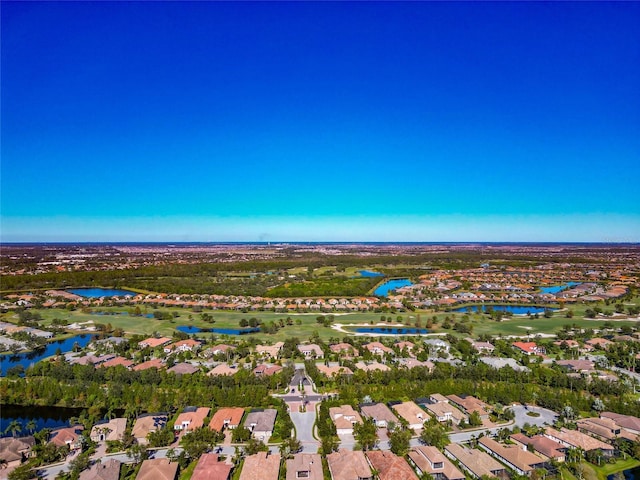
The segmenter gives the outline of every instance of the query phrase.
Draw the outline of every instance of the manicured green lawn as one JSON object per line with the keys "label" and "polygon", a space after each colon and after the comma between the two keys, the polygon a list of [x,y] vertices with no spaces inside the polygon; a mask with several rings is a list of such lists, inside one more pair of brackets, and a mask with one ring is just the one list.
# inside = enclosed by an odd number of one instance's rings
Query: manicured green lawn
{"label": "manicured green lawn", "polygon": [[640,465],[640,461],[629,457],[626,459],[621,459],[616,462],[612,464],[606,463],[601,466],[589,465],[595,472],[599,480],[606,480],[609,475],[626,470],[635,468]]}

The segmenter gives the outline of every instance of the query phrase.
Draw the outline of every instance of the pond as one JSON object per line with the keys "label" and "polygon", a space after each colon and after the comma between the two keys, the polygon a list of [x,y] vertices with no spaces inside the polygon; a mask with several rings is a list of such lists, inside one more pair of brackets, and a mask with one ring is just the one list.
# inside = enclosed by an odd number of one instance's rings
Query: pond
{"label": "pond", "polygon": [[43,359],[54,355],[59,350],[63,353],[71,351],[76,343],[81,347],[85,347],[92,339],[93,335],[83,334],[71,337],[63,340],[59,340],[48,343],[46,346],[35,351],[21,353],[13,355],[8,354],[0,355],[0,376],[6,376],[7,370],[20,364],[25,370],[32,365]]}
{"label": "pond", "polygon": [[376,288],[373,293],[378,296],[387,296],[390,291],[395,290],[399,288],[414,285],[409,279],[405,278],[403,279],[395,279],[389,280],[383,283]]}
{"label": "pond", "polygon": [[[624,470],[622,473],[624,474],[625,480],[640,480],[640,467],[636,467],[632,469]],[[615,478],[615,474],[612,474],[607,476],[607,480],[614,480]]]}
{"label": "pond", "polygon": [[406,327],[359,327],[354,329],[355,332],[360,333],[386,334],[401,335],[413,335],[424,334],[429,333],[427,329],[420,328]]}
{"label": "pond", "polygon": [[541,287],[540,289],[541,293],[555,294],[572,287],[576,286],[580,284],[579,282],[566,282],[568,283],[564,285],[545,287]]}
{"label": "pond", "polygon": [[179,326],[175,329],[181,332],[189,334],[202,333],[213,333],[231,335],[241,335],[260,332],[260,328],[257,327],[253,328],[236,328],[238,329],[231,328],[202,328],[190,326]]}
{"label": "pond", "polygon": [[117,289],[89,288],[81,288],[77,289],[70,289],[66,290],[67,292],[87,298],[115,297],[116,296],[135,296],[138,294],[132,291]]}
{"label": "pond", "polygon": [[490,305],[478,306],[474,305],[472,306],[468,306],[452,309],[453,312],[478,312],[480,308],[485,313],[488,309],[492,309],[495,311],[509,312],[515,315],[542,314],[547,310],[554,311],[558,308],[541,307],[537,306],[507,305]]}
{"label": "pond", "polygon": [[361,270],[357,272],[363,277],[380,277],[384,276],[384,274],[377,272],[370,271],[366,270]]}
{"label": "pond", "polygon": [[[82,409],[55,407],[31,406],[3,405],[0,411],[0,437],[5,436],[11,436],[13,432],[6,432],[7,427],[16,419],[21,425],[21,430],[16,432],[17,436],[29,435],[45,428],[55,429],[61,427],[69,426],[69,419],[73,417],[77,417],[82,413]],[[27,427],[32,420],[35,424],[31,431]]]}

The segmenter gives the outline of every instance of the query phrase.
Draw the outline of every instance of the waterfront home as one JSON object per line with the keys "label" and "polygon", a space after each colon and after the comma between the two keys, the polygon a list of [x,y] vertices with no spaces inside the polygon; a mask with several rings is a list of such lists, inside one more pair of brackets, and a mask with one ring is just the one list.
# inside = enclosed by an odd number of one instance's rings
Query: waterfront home
{"label": "waterfront home", "polygon": [[341,449],[337,452],[330,453],[326,457],[328,466],[332,480],[373,480],[373,474],[365,456],[362,451],[353,451]]}
{"label": "waterfront home", "polygon": [[428,419],[428,414],[412,401],[409,401],[391,405],[391,408],[396,412],[398,416],[404,419],[408,423],[408,427],[415,430],[421,429],[423,427],[423,423]]}
{"label": "waterfront home", "polygon": [[520,475],[530,475],[536,469],[545,467],[545,460],[542,458],[516,445],[503,445],[490,438],[485,436],[480,438],[478,442],[479,446]]}
{"label": "waterfront home", "polygon": [[315,454],[299,453],[286,461],[286,480],[297,480],[301,479],[312,480],[323,480],[323,475],[322,460],[319,454]]}
{"label": "waterfront home", "polygon": [[510,435],[510,438],[515,444],[520,446],[525,449],[530,448],[545,459],[554,460],[558,462],[565,462],[567,447],[553,440],[542,435],[537,435],[529,437],[521,433]]}
{"label": "waterfront home", "polygon": [[244,409],[239,407],[224,407],[216,411],[209,424],[209,428],[221,432],[225,429],[235,429],[240,425],[244,413]]}
{"label": "waterfront home", "polygon": [[318,345],[314,344],[305,344],[303,345],[298,345],[297,347],[299,351],[303,354],[305,358],[324,358],[324,354],[322,350]]}
{"label": "waterfront home", "polygon": [[425,474],[430,475],[435,480],[465,480],[465,475],[461,472],[434,446],[417,446],[412,448],[408,455],[410,463],[414,465],[419,476],[421,477]]}
{"label": "waterfront home", "polygon": [[371,418],[378,428],[388,428],[389,422],[398,423],[398,419],[386,405],[382,403],[377,403],[375,404],[362,405],[361,408],[362,415],[366,418]]}
{"label": "waterfront home", "polygon": [[95,424],[92,428],[90,434],[91,440],[95,442],[112,441],[119,441],[123,439],[127,424],[127,418],[115,418],[110,420]]}
{"label": "waterfront home", "polygon": [[372,468],[377,471],[379,480],[418,480],[418,478],[413,470],[403,458],[396,455],[390,451],[385,451],[377,450],[375,451],[367,451],[365,454]]}
{"label": "waterfront home", "polygon": [[11,437],[0,438],[0,459],[5,462],[6,467],[11,468],[19,466],[23,462],[27,460],[31,455],[32,448],[35,444],[35,438],[31,436],[17,438]]}
{"label": "waterfront home", "polygon": [[52,443],[57,447],[61,447],[68,446],[71,451],[81,448],[80,437],[84,428],[82,425],[75,425],[77,426],[59,428],[51,431],[49,435],[49,439],[48,443]]}
{"label": "waterfront home", "polygon": [[79,480],[118,480],[120,475],[121,462],[115,459],[110,459],[108,460],[102,460],[93,464],[88,470],[85,470],[80,473]]}
{"label": "waterfront home", "polygon": [[167,423],[168,419],[167,415],[163,414],[146,414],[137,418],[132,430],[132,434],[139,444],[144,445],[148,444],[147,436],[151,433],[164,428]]}
{"label": "waterfront home", "polygon": [[354,410],[350,405],[343,405],[338,407],[331,407],[329,410],[329,414],[336,427],[337,433],[339,435],[353,434],[353,426],[357,423],[362,423],[362,419],[359,413]]}
{"label": "waterfront home", "polygon": [[188,433],[204,426],[204,421],[210,411],[210,407],[187,407],[177,418],[174,424],[174,430]]}
{"label": "waterfront home", "polygon": [[613,456],[614,452],[614,448],[612,446],[597,439],[581,432],[564,428],[557,430],[551,427],[547,427],[544,433],[545,436],[569,448],[575,448],[580,449],[586,453],[587,452],[600,449],[605,456]]}
{"label": "waterfront home", "polygon": [[245,428],[249,429],[252,433],[253,438],[268,443],[269,439],[272,435],[277,414],[277,409],[261,409],[259,410],[254,410],[247,415],[244,424]]}
{"label": "waterfront home", "polygon": [[480,450],[468,448],[455,443],[452,443],[445,447],[444,453],[448,457],[457,461],[460,467],[472,477],[478,479],[485,477],[493,477],[508,478],[505,467],[486,453]]}
{"label": "waterfront home", "polygon": [[217,454],[213,453],[205,453],[200,458],[191,476],[191,480],[229,480],[233,466],[231,463],[222,462]]}
{"label": "waterfront home", "polygon": [[155,459],[144,460],[138,473],[135,480],[173,480],[177,477],[178,467],[179,466],[177,462],[171,462],[165,458],[161,458]]}
{"label": "waterfront home", "polygon": [[278,480],[281,460],[281,456],[278,454],[272,454],[268,452],[259,452],[256,454],[245,457],[241,474],[239,480]]}

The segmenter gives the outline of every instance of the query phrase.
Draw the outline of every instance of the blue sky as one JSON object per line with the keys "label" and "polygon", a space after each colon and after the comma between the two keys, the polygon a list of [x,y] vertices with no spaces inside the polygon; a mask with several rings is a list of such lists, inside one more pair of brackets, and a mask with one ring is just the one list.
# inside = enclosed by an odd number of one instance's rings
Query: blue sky
{"label": "blue sky", "polygon": [[1,237],[3,241],[324,241],[640,241],[640,3],[450,3],[342,3],[2,2],[2,79]]}

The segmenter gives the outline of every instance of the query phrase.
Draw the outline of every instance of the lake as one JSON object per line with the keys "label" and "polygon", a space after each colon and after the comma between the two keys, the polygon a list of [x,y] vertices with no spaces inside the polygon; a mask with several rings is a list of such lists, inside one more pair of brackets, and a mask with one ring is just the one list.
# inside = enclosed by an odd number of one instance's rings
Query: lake
{"label": "lake", "polygon": [[475,305],[472,306],[461,307],[450,310],[454,312],[478,312],[480,307],[483,312],[486,312],[489,307],[496,311],[500,311],[509,312],[516,315],[539,314],[543,314],[547,310],[554,311],[558,308],[549,308],[534,306],[505,305],[486,305],[481,307]]}
{"label": "lake", "polygon": [[0,356],[0,376],[6,376],[7,370],[18,365],[22,365],[25,370],[30,366],[43,359],[54,355],[59,348],[62,354],[71,351],[76,343],[81,347],[85,347],[92,340],[93,336],[88,334],[84,334],[71,337],[64,340],[59,340],[48,343],[44,349],[12,355],[5,354]]}
{"label": "lake", "polygon": [[181,332],[189,334],[202,333],[213,333],[231,335],[241,335],[259,332],[260,328],[257,327],[253,328],[240,328],[236,329],[232,328],[202,328],[190,326],[179,326],[175,329]]}
{"label": "lake", "polygon": [[87,298],[115,297],[116,296],[134,296],[138,294],[132,291],[117,289],[89,288],[81,288],[79,289],[70,289],[65,291]]}
{"label": "lake", "polygon": [[567,284],[563,285],[547,287],[541,287],[540,289],[541,293],[545,293],[554,294],[558,293],[568,288],[576,286],[580,284],[579,282],[567,282]]}
{"label": "lake", "polygon": [[[623,471],[626,480],[640,480],[640,467],[635,467],[635,468]],[[607,480],[614,480],[615,474],[610,474],[612,475],[608,475]]]}
{"label": "lake", "polygon": [[[17,432],[17,436],[23,436],[28,435],[46,428],[52,429],[69,426],[69,419],[73,417],[77,417],[82,413],[82,409],[55,407],[31,406],[2,405],[0,412],[0,437],[5,436],[11,436],[11,432],[4,433],[7,427],[13,420],[19,421],[22,426],[22,430]],[[37,424],[33,432],[27,430],[27,424],[32,420]]]}
{"label": "lake", "polygon": [[427,329],[420,328],[404,327],[359,327],[355,328],[355,332],[360,333],[388,334],[403,335],[411,335],[424,334],[429,333]]}
{"label": "lake", "polygon": [[377,272],[370,271],[366,270],[360,270],[358,273],[363,277],[380,277],[384,276],[384,274]]}
{"label": "lake", "polygon": [[406,279],[395,279],[389,280],[383,283],[376,288],[373,293],[378,296],[387,296],[390,291],[395,290],[399,288],[409,286],[414,284],[410,280],[405,278]]}

